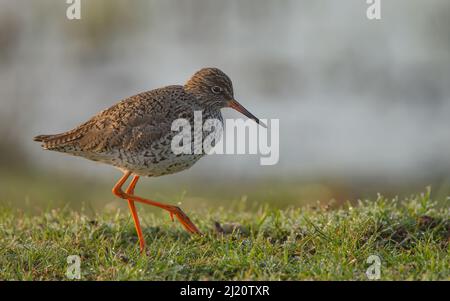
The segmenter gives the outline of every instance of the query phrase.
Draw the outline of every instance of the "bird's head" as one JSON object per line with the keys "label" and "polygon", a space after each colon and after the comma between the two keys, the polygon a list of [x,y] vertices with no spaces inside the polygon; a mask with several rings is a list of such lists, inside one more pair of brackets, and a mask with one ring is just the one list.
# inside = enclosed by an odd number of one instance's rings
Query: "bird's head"
{"label": "bird's head", "polygon": [[185,89],[200,99],[204,105],[214,107],[219,109],[229,107],[234,109],[257,122],[265,127],[265,124],[252,114],[239,103],[235,100],[232,82],[228,76],[218,68],[203,68],[194,74],[185,85]]}

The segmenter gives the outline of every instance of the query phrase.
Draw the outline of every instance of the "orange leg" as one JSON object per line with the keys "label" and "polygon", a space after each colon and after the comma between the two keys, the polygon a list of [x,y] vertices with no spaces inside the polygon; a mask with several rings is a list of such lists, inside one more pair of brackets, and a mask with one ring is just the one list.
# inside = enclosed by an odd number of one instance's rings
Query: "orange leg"
{"label": "orange leg", "polygon": [[163,209],[169,212],[172,219],[175,215],[180,222],[188,232],[193,233],[200,234],[200,232],[196,226],[192,222],[189,218],[180,208],[176,206],[163,204],[161,203],[146,199],[136,196],[131,193],[127,192],[123,192],[122,187],[131,174],[131,172],[125,172],[121,179],[117,182],[112,191],[115,195],[123,199],[128,199],[126,200],[131,201],[140,202],[149,205],[155,206]]}
{"label": "orange leg", "polygon": [[[128,201],[128,205],[133,218],[136,230],[139,240],[141,253],[143,253],[145,249],[145,241],[142,232],[134,201],[129,199]],[[134,194],[134,189],[139,179],[139,176],[134,176],[131,182],[126,191],[127,194]]]}

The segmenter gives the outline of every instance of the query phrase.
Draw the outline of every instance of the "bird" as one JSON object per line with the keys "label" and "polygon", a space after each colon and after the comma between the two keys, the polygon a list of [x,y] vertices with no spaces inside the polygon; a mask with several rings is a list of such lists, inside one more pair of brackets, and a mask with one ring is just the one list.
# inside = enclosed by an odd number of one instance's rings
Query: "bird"
{"label": "bird", "polygon": [[[231,79],[220,69],[213,67],[199,69],[184,85],[171,85],[140,93],[124,99],[95,115],[87,121],[71,130],[59,134],[35,136],[34,141],[40,142],[43,149],[64,153],[111,165],[119,169],[123,174],[111,191],[114,195],[127,201],[139,241],[140,252],[144,254],[145,242],[136,207],[135,202],[158,207],[169,212],[172,222],[175,216],[187,232],[194,234],[202,234],[199,230],[179,206],[162,203],[135,195],[134,190],[140,177],[156,177],[176,173],[187,169],[194,165],[206,153],[176,153],[172,150],[171,141],[177,133],[172,130],[172,123],[181,118],[193,124],[195,111],[201,111],[203,118],[216,119],[223,125],[222,108],[232,108],[265,127],[267,126],[240,104],[235,98]],[[124,185],[131,176],[131,181],[127,188],[123,190]],[[196,142],[194,138],[191,142],[193,148]]]}

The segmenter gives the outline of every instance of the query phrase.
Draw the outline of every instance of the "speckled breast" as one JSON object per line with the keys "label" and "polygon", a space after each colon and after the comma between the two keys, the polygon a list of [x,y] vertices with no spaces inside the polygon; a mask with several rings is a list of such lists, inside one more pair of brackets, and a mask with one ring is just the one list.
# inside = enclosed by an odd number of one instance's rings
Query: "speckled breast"
{"label": "speckled breast", "polygon": [[[152,177],[165,175],[175,173],[189,168],[195,164],[199,159],[205,155],[204,140],[214,138],[206,143],[213,146],[220,141],[223,133],[223,119],[220,111],[214,112],[204,112],[201,124],[205,125],[205,121],[209,119],[219,123],[219,126],[215,126],[208,130],[204,130],[203,126],[195,126],[193,121],[190,122],[191,126],[190,145],[190,153],[175,153],[172,147],[172,139],[181,132],[172,131],[161,139],[152,143],[148,149],[144,150],[137,154],[131,154],[123,153],[122,158],[126,159],[117,164],[113,164],[123,170],[128,170],[138,175]],[[196,135],[202,139],[195,139]]]}

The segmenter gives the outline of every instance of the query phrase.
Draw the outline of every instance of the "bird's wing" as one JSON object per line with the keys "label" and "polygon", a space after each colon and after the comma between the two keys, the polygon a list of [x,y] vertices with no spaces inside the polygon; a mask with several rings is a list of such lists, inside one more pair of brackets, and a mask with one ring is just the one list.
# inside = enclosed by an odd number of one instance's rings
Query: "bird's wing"
{"label": "bird's wing", "polygon": [[170,123],[163,120],[158,120],[159,115],[155,112],[149,112],[142,115],[127,115],[120,118],[108,116],[104,116],[95,119],[95,124],[79,139],[78,144],[82,150],[97,153],[102,153],[117,149],[135,151],[144,148],[161,139],[170,129]]}
{"label": "bird's wing", "polygon": [[186,108],[187,104],[180,100],[183,96],[184,91],[178,86],[173,86],[162,89],[158,89],[136,95],[124,100],[93,118],[90,130],[86,132],[80,140],[80,144],[84,149],[96,152],[102,152],[110,150],[119,149],[127,151],[137,151],[146,149],[152,144],[163,139],[171,133],[171,129],[172,121],[176,119],[181,111]]}
{"label": "bird's wing", "polygon": [[125,99],[92,117],[89,121],[70,131],[62,134],[47,136],[41,140],[46,148],[55,150],[80,153],[87,152],[100,154],[115,150],[136,151],[143,150],[153,143],[164,138],[171,133],[171,123],[182,111],[186,112],[187,105],[185,92],[181,86],[170,86],[163,88],[141,93]]}

